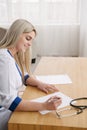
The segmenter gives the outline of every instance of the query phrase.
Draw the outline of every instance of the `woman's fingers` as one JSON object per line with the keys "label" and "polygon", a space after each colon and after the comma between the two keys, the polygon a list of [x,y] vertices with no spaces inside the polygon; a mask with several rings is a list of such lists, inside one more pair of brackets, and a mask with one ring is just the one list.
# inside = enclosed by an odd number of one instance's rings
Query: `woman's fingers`
{"label": "woman's fingers", "polygon": [[48,90],[45,88],[43,88],[42,91],[43,91],[47,94],[48,94]]}
{"label": "woman's fingers", "polygon": [[42,91],[46,93],[50,92],[48,91],[54,92],[55,91],[59,91],[58,88],[53,85],[44,83],[40,83],[37,87]]}
{"label": "woman's fingers", "polygon": [[47,88],[48,91],[59,91],[58,88],[53,85],[48,85]]}
{"label": "woman's fingers", "polygon": [[60,97],[54,96],[55,97],[51,97],[51,98],[47,100],[47,109],[50,110],[56,110],[59,105],[60,105],[62,101]]}
{"label": "woman's fingers", "polygon": [[61,98],[57,96],[54,96],[49,99],[47,100],[50,102],[52,102],[61,100]]}

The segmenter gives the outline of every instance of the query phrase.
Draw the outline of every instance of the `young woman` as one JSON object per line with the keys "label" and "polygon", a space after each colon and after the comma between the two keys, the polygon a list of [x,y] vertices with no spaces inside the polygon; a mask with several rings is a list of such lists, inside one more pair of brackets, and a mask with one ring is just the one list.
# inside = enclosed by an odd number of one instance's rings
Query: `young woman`
{"label": "young woman", "polygon": [[23,84],[25,84],[27,86],[29,85],[37,87],[39,89],[44,92],[49,93],[47,92],[51,90],[54,91],[58,91],[58,90],[55,86],[43,83],[34,78],[30,75],[29,76],[30,68],[29,69],[30,65],[29,59],[30,60],[29,56],[30,56],[29,52],[32,42],[36,35],[36,31],[33,25],[27,21],[22,19],[19,19],[15,21],[7,31],[6,34],[0,43],[0,130],[5,130],[9,129],[7,127],[8,121],[13,111],[30,111],[49,110],[55,110],[61,103],[61,99],[56,98],[58,97],[53,97],[51,98],[51,102],[49,102],[50,99],[44,103],[30,102],[27,100],[25,100],[21,99],[20,94],[23,88]]}

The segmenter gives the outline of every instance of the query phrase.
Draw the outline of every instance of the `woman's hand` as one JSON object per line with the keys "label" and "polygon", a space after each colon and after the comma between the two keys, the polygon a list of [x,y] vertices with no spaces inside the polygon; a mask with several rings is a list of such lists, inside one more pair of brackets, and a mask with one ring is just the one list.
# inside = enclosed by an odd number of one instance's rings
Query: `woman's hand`
{"label": "woman's hand", "polygon": [[62,101],[60,97],[55,96],[50,98],[44,103],[44,108],[47,110],[56,110],[58,106],[62,103]]}
{"label": "woman's hand", "polygon": [[44,83],[40,82],[39,83],[37,87],[37,88],[46,93],[50,92],[59,91],[54,85]]}
{"label": "woman's hand", "polygon": [[27,85],[35,86],[36,87],[42,91],[46,93],[50,92],[51,90],[51,92],[58,91],[59,91],[58,88],[57,88],[53,85],[44,83],[40,81],[33,77],[29,77],[26,82]]}

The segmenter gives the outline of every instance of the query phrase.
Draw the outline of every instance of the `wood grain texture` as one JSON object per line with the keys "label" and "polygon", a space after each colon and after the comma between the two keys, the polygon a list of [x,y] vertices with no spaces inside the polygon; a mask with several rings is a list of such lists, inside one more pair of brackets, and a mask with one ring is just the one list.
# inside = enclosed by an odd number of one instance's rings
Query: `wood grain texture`
{"label": "wood grain texture", "polygon": [[[60,91],[69,96],[72,98],[76,98],[80,97],[87,96],[87,58],[76,58],[52,57],[43,57],[37,67],[34,73],[34,75],[40,75],[59,74],[68,74],[72,81],[72,84],[60,85],[56,85],[59,89]],[[87,128],[87,110],[84,110],[84,111],[82,114],[70,117],[59,119],[56,116],[55,111],[52,112],[45,115],[42,115],[38,112],[14,112],[11,117],[8,124],[8,130],[86,130]],[[26,89],[23,96],[23,99],[32,99],[46,95],[46,94],[33,87],[28,86]]]}

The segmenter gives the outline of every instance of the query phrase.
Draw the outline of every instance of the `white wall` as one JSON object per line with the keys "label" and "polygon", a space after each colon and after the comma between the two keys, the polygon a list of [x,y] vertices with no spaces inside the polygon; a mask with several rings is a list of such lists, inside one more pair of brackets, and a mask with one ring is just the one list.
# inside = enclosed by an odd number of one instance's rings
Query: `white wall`
{"label": "white wall", "polygon": [[79,44],[79,25],[40,25],[35,27],[37,28],[37,34],[38,32],[35,42],[36,45],[37,43],[37,54],[41,56],[78,56],[78,54],[79,48],[78,50]]}
{"label": "white wall", "polygon": [[81,10],[80,14],[81,12],[80,21],[80,41],[79,52],[79,56],[85,56],[86,58],[87,54],[87,0],[81,0]]}

